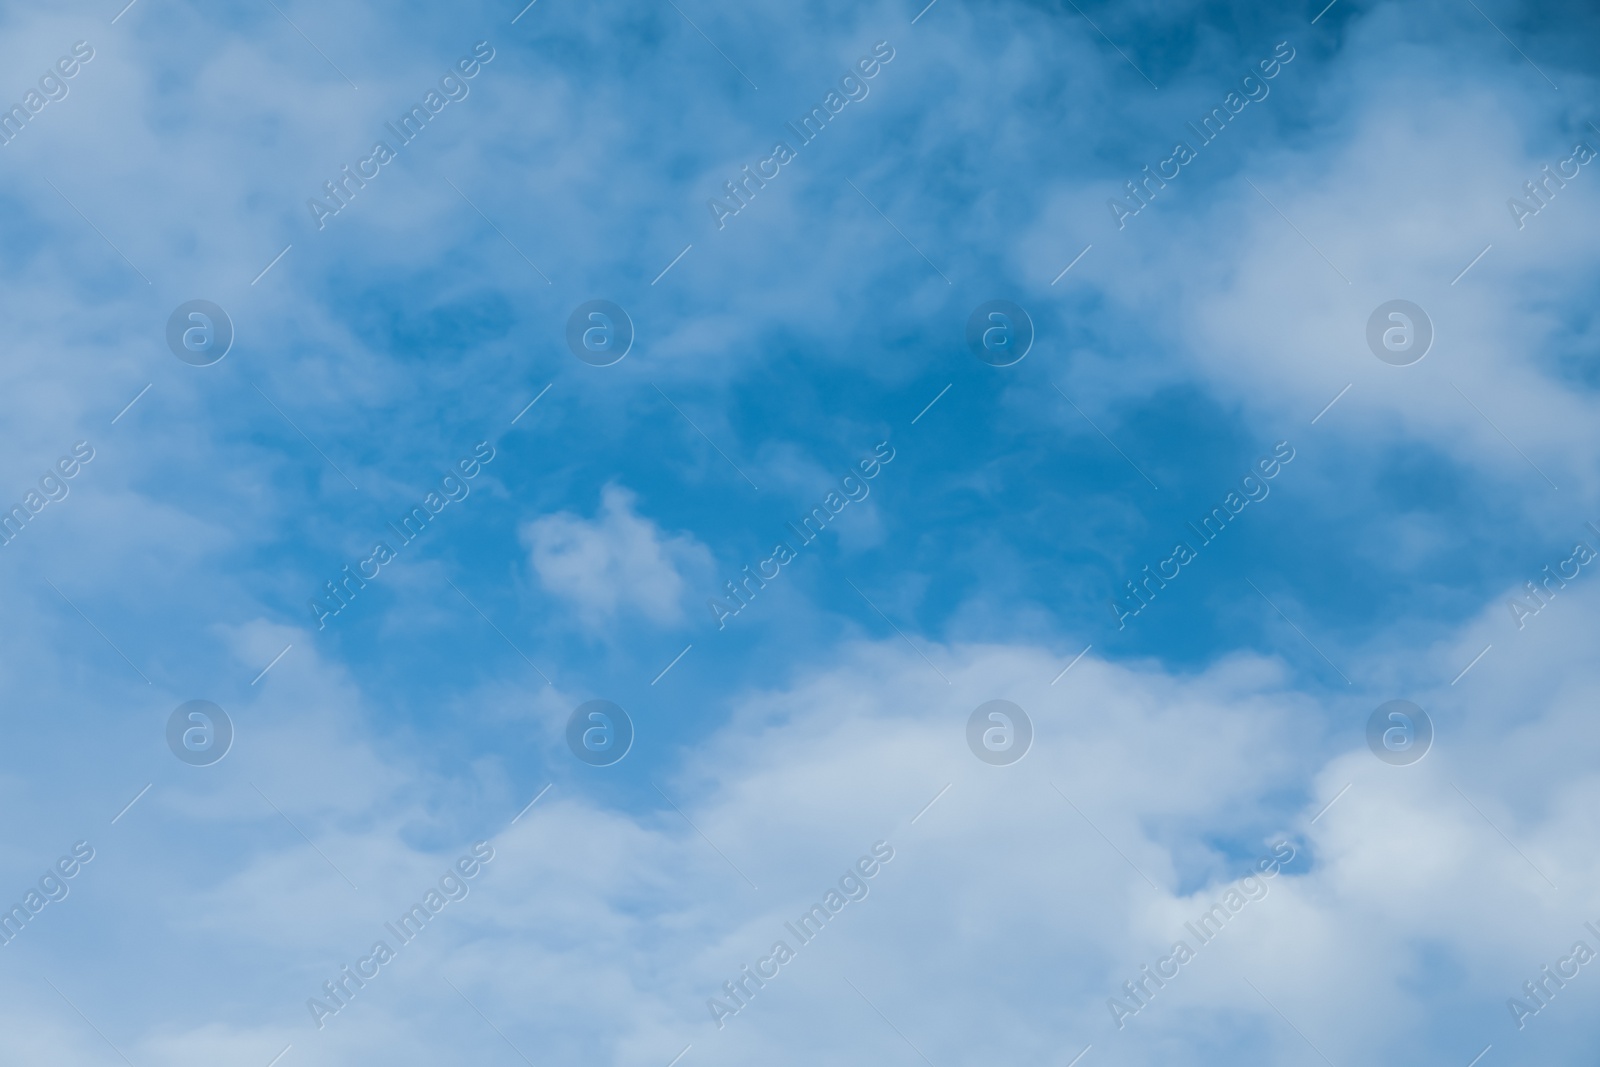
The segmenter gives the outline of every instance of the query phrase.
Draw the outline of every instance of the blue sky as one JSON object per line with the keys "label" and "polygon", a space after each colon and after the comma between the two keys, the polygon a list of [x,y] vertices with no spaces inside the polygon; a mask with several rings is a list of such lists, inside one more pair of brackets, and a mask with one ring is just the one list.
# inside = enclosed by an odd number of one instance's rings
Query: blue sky
{"label": "blue sky", "polygon": [[[0,301],[6,321],[0,500],[19,503],[81,441],[95,454],[0,552],[9,742],[1,769],[0,901],[17,901],[80,840],[96,854],[0,953],[1,1020],[18,1063],[588,1062],[651,1066],[876,1058],[905,1064],[1331,1062],[1562,1062],[1590,1049],[1600,980],[1583,967],[1534,1014],[1507,1005],[1600,921],[1594,821],[1597,581],[1587,565],[1521,620],[1509,605],[1584,542],[1600,551],[1595,405],[1596,164],[1583,162],[1522,225],[1507,203],[1599,137],[1591,8],[1499,2],[1254,4],[594,5],[210,8],[145,1],[0,8],[0,102],[17,103],[81,41],[94,53],[0,150]],[[719,1028],[708,1002],[879,840],[896,856],[747,1007]],[[1297,857],[1122,1028],[1107,1002],[1282,840]],[[339,1012],[319,1020],[307,1004],[479,840],[496,858]],[[330,219],[307,205],[475,49],[490,60]],[[1266,89],[1122,226],[1108,204],[1275,54]],[[624,707],[637,735],[620,763],[589,767],[566,747],[568,715],[592,698]],[[1026,359],[995,368],[965,347],[972,309],[997,298],[1025,308],[1037,333]],[[1424,707],[1436,738],[1420,763],[1391,767],[1366,748],[1368,715],[1393,698]],[[966,748],[967,717],[995,698],[1022,706],[1036,733],[1026,759],[991,767]],[[592,367],[566,347],[568,315],[597,298],[625,308],[636,338],[620,363]],[[168,317],[196,298],[224,307],[237,334],[225,359],[194,367],[167,349]],[[189,767],[166,744],[172,709],[199,698],[226,710],[236,737],[221,762]],[[1368,316],[1396,298],[1421,306],[1436,333],[1426,358],[1398,368],[1367,348]],[[811,545],[787,531],[882,443],[893,455]],[[389,529],[479,445],[494,456],[407,546]],[[722,628],[708,602],[785,538],[798,555]],[[398,554],[321,629],[308,602],[383,539]],[[890,57],[809,145],[788,130],[873,50]],[[708,202],[782,140],[797,154],[721,228]],[[1212,544],[1190,530],[1276,448],[1286,461]],[[1197,554],[1123,626],[1113,602],[1185,540]]]}

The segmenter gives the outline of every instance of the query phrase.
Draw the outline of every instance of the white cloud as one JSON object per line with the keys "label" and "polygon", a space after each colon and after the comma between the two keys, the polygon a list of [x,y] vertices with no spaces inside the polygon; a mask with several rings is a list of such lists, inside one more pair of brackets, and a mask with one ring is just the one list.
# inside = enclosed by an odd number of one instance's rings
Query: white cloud
{"label": "white cloud", "polygon": [[636,514],[634,493],[614,483],[603,488],[600,510],[592,522],[565,510],[525,524],[521,537],[530,550],[532,564],[543,588],[574,606],[579,623],[593,631],[629,612],[662,626],[680,622],[684,617],[682,602],[686,586],[685,573],[709,569],[710,553],[690,534],[665,535],[655,523]]}
{"label": "white cloud", "polygon": [[[417,844],[405,828],[438,819],[440,776],[393,752],[379,752],[358,727],[366,696],[308,647],[279,663],[259,705],[237,709],[248,739],[205,785],[163,785],[121,830],[163,827],[173,839],[250,841],[246,853],[122,845],[107,829],[102,856],[56,915],[93,936],[141,914],[140,952],[105,963],[117,984],[181,991],[164,1010],[142,993],[120,1007],[64,963],[51,976],[134,1059],[200,1065],[222,1055],[267,1060],[292,1041],[296,1063],[333,1064],[379,1049],[408,1062],[510,1055],[478,1010],[532,1058],[660,1067],[690,1042],[695,1063],[808,1063],[861,1053],[916,1062],[845,977],[940,1067],[1005,1059],[1064,1063],[1090,1042],[1107,1062],[1205,1064],[1245,1044],[1275,1063],[1310,1055],[1279,1010],[1335,1063],[1399,1062],[1502,1046],[1559,1061],[1582,1044],[1584,976],[1519,1034],[1504,1001],[1600,918],[1592,853],[1595,738],[1583,713],[1598,688],[1595,669],[1571,671],[1557,690],[1542,682],[1582,644],[1600,610],[1600,587],[1575,586],[1536,641],[1507,641],[1455,688],[1444,670],[1407,692],[1435,715],[1436,749],[1412,768],[1381,765],[1362,746],[1364,711],[1392,693],[1311,698],[1276,660],[1236,655],[1196,675],[1085,657],[1054,686],[1062,662],[1036,647],[923,644],[950,684],[898,641],[849,644],[799,679],[735,697],[730,720],[674,769],[651,773],[695,827],[664,803],[627,813],[588,793],[590,778],[556,772],[553,792],[510,827],[525,798],[490,786],[484,809],[443,844]],[[340,964],[352,962],[476,835],[492,839],[497,855],[479,879],[319,1032],[304,1005]],[[1160,957],[1280,833],[1296,842],[1298,857],[1119,1032],[1105,1000]],[[879,838],[894,845],[895,859],[721,1031],[704,1006]],[[1036,723],[1035,749],[1011,768],[981,765],[966,749],[962,726],[972,707],[997,696],[1021,703]],[[76,1033],[76,1016],[18,967],[0,981],[20,1044]],[[250,959],[257,978],[216,983],[178,974],[201,944],[220,959]],[[252,664],[289,634],[247,625],[233,639]],[[32,963],[68,925],[41,926],[9,949]],[[268,788],[326,861],[260,800],[251,783]],[[105,1063],[79,1034],[52,1062]],[[290,768],[316,787],[312,795],[278,788]],[[1348,784],[1350,790],[1313,824],[1309,819]],[[361,890],[344,885],[327,860],[349,872]],[[1471,619],[1452,646],[1485,624]]]}

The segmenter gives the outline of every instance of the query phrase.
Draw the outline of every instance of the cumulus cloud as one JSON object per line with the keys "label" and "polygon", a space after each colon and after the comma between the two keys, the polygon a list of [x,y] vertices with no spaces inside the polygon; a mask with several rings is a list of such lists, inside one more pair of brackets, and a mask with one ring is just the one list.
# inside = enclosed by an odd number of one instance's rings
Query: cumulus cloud
{"label": "cumulus cloud", "polygon": [[[1383,765],[1364,748],[1360,717],[1340,714],[1345,698],[1309,698],[1277,659],[1243,655],[1187,675],[1084,656],[1057,685],[1061,660],[1029,645],[929,645],[948,684],[897,639],[848,643],[803,678],[741,693],[728,723],[650,788],[656,802],[619,812],[584,777],[563,771],[537,806],[497,787],[458,844],[407,841],[403,828],[434,805],[426,796],[394,795],[397,779],[443,784],[440,777],[348,739],[342,788],[288,808],[309,839],[282,825],[271,845],[226,858],[227,874],[151,913],[154,937],[206,943],[258,963],[249,1009],[233,1002],[133,1037],[134,1050],[186,1065],[226,1050],[293,1047],[306,1064],[342,1063],[362,1048],[458,1057],[509,1040],[526,1054],[650,1067],[691,1045],[702,1062],[805,1064],[858,1050],[905,1056],[904,1039],[952,1064],[1004,1057],[1066,1061],[1086,1046],[1129,1063],[1213,1064],[1219,1049],[1252,1046],[1287,1061],[1309,1041],[1335,1062],[1401,1062],[1440,1049],[1474,1055],[1487,1043],[1550,1050],[1582,1035],[1577,986],[1518,1031],[1504,1001],[1564,954],[1600,908],[1600,873],[1585,856],[1600,779],[1576,765],[1529,810],[1518,811],[1519,778],[1546,765],[1531,747],[1500,768],[1494,735],[1456,726],[1458,698],[1445,679],[1414,693],[1436,713],[1438,748],[1412,767]],[[365,954],[469,840],[482,836],[496,852],[465,898],[450,905],[318,1030],[304,1004],[341,965]],[[996,695],[1018,702],[1035,722],[1034,749],[1009,768],[979,763],[965,747],[967,711]],[[824,898],[844,869],[882,840],[895,854],[808,944],[786,927]],[[1204,943],[1189,928],[1282,841],[1294,855]],[[204,814],[165,804],[188,827],[221,818],[259,833],[275,819],[246,781],[233,781]],[[720,1025],[707,1005],[781,941],[797,952]],[[1548,666],[1538,653],[1510,659],[1483,681],[1485,698],[1528,687]],[[1570,692],[1527,708],[1527,729],[1571,728]],[[1196,956],[1158,987],[1142,974],[1181,940]],[[314,661],[295,668],[295,703],[337,678]],[[135,886],[160,876],[156,857],[111,854]],[[365,699],[345,685],[329,709],[345,720]],[[1585,620],[1600,616],[1598,592],[1570,602]],[[1593,669],[1571,683],[1592,695],[1600,686]],[[301,725],[271,730],[275,747]],[[1111,998],[1140,1009],[1118,1017]],[[95,1063],[87,1047],[66,1062]],[[1124,985],[1144,980],[1142,1003]]]}
{"label": "cumulus cloud", "polygon": [[637,495],[614,483],[602,489],[599,510],[591,521],[565,510],[533,520],[522,527],[521,536],[530,553],[531,564],[543,588],[572,606],[581,625],[593,631],[624,615],[634,614],[660,626],[682,621],[687,574],[702,574],[709,568],[710,554],[691,534],[665,534],[654,522],[636,513]]}

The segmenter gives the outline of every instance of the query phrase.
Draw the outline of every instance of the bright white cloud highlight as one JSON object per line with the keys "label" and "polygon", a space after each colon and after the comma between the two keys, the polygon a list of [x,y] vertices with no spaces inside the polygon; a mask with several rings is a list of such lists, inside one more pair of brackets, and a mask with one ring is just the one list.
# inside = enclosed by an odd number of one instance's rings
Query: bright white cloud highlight
{"label": "bright white cloud highlight", "polygon": [[533,520],[522,529],[523,542],[530,548],[532,565],[544,589],[571,604],[582,626],[595,630],[625,614],[634,613],[660,626],[682,621],[685,573],[706,568],[711,560],[708,551],[689,534],[665,535],[655,523],[635,512],[636,495],[615,484],[604,487],[599,512],[591,521],[566,511]]}

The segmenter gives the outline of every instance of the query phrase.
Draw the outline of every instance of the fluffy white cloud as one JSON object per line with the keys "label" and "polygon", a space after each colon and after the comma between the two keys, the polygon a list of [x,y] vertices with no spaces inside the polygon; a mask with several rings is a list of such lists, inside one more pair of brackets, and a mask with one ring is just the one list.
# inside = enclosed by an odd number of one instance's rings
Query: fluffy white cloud
{"label": "fluffy white cloud", "polygon": [[[1126,196],[1120,182],[1069,177],[1056,186],[1018,262],[1042,295],[1063,260],[1059,232],[1083,233],[1095,246],[1073,277],[1167,342],[1138,367],[1090,342],[1076,353],[1077,388],[1094,403],[1197,379],[1217,396],[1248,413],[1249,426],[1303,427],[1348,384],[1350,392],[1315,431],[1340,434],[1355,448],[1425,442],[1544,499],[1545,479],[1592,494],[1596,484],[1594,400],[1552,353],[1585,348],[1584,319],[1566,311],[1582,301],[1600,260],[1584,235],[1597,218],[1594,165],[1584,166],[1541,214],[1520,230],[1506,204],[1546,167],[1573,154],[1574,141],[1598,143],[1583,122],[1553,114],[1554,91],[1532,74],[1485,81],[1483,68],[1461,64],[1456,53],[1409,49],[1401,66],[1384,42],[1430,33],[1400,5],[1388,5],[1351,24],[1352,42],[1337,64],[1314,66],[1309,44],[1276,78],[1277,93],[1248,110],[1198,159],[1119,232],[1105,206],[1108,196]],[[1399,297],[1419,303],[1431,318],[1435,338],[1429,355],[1414,367],[1396,368],[1376,360],[1364,339],[1368,318],[1379,305]],[[1293,134],[1316,109],[1337,113],[1311,145]],[[1153,135],[1127,172],[1173,151]],[[1432,164],[1457,155],[1477,161],[1468,168]],[[1237,74],[1226,67],[1211,74],[1219,88]],[[1409,101],[1399,110],[1372,103],[1387,97]],[[1199,263],[1226,263],[1226,269],[1196,270]],[[1175,120],[1173,134],[1194,136]]]}
{"label": "fluffy white cloud", "polygon": [[[496,853],[463,900],[450,904],[319,1032],[304,1002],[375,939],[466,848],[409,841],[407,827],[433,821],[428,789],[397,797],[396,783],[431,778],[380,754],[348,730],[364,701],[313,654],[280,666],[287,689],[250,713],[261,733],[245,774],[223,783],[204,805],[175,803],[170,792],[155,805],[198,830],[218,819],[249,829],[268,846],[232,859],[212,887],[142,911],[153,927],[139,938],[189,946],[198,936],[227,958],[250,958],[259,976],[225,994],[174,978],[197,1002],[146,1031],[118,1017],[134,1058],[187,1065],[293,1046],[299,1064],[337,1064],[376,1051],[426,1058],[509,1056],[660,1067],[691,1043],[695,1062],[804,1064],[864,1051],[891,1060],[913,1055],[880,1012],[938,1067],[994,1059],[1064,1062],[1089,1044],[1118,1063],[1213,1063],[1220,1050],[1254,1047],[1271,1061],[1309,1055],[1307,1039],[1336,1063],[1448,1055],[1464,1062],[1488,1044],[1556,1051],[1578,1036],[1587,970],[1521,1033],[1504,1005],[1526,980],[1586,936],[1582,919],[1600,919],[1600,874],[1585,857],[1599,781],[1580,760],[1554,772],[1534,745],[1505,748],[1458,712],[1473,701],[1535,693],[1522,713],[1530,737],[1558,726],[1578,749],[1593,750],[1572,716],[1574,702],[1600,689],[1592,669],[1547,697],[1529,685],[1576,639],[1573,617],[1544,645],[1481,666],[1466,697],[1443,680],[1414,692],[1440,731],[1434,752],[1411,768],[1382,765],[1363,747],[1364,712],[1388,693],[1321,700],[1297,693],[1281,662],[1248,655],[1229,659],[1196,675],[1085,658],[1052,686],[1062,664],[1031,646],[928,646],[949,685],[899,641],[845,646],[804,679],[743,695],[732,717],[676,770],[651,778],[683,813],[663,803],[629,814],[610,807],[590,769],[558,774],[550,795],[511,826],[510,817],[525,803],[491,776],[484,823]],[[320,718],[343,736],[339,786],[313,800],[285,795],[286,813],[363,888],[354,891],[262,803],[250,783],[271,786],[298,757],[284,742]],[[965,748],[964,720],[985,699],[1010,698],[1029,710],[1037,738],[1027,758],[1008,768],[980,764]],[[1234,915],[1211,944],[1198,945],[1185,924],[1286,837],[1298,851],[1263,897]],[[783,924],[798,919],[879,839],[894,855],[809,945]],[[1106,1000],[1183,938],[1197,954],[1119,1031]],[[719,1030],[705,1004],[782,940],[797,951]],[[163,861],[136,851],[105,850],[106,872],[140,895],[159,892]],[[547,747],[561,754],[554,726],[563,697],[536,698]],[[26,1035],[71,1028],[72,1015],[8,1019]],[[93,926],[127,902],[73,898]],[[1565,609],[1593,621],[1600,594],[1575,590]],[[323,710],[257,714],[335,694]],[[98,1063],[88,1046],[62,1063]],[[1530,802],[1521,783],[1548,778]],[[1348,784],[1350,789],[1314,823],[1310,819]]]}
{"label": "fluffy white cloud", "polygon": [[637,514],[635,493],[613,483],[602,490],[600,510],[592,521],[564,510],[525,524],[521,533],[542,587],[574,607],[578,621],[587,629],[597,630],[625,613],[634,613],[662,626],[682,621],[686,573],[706,572],[711,554],[690,534],[665,535],[654,522]]}

